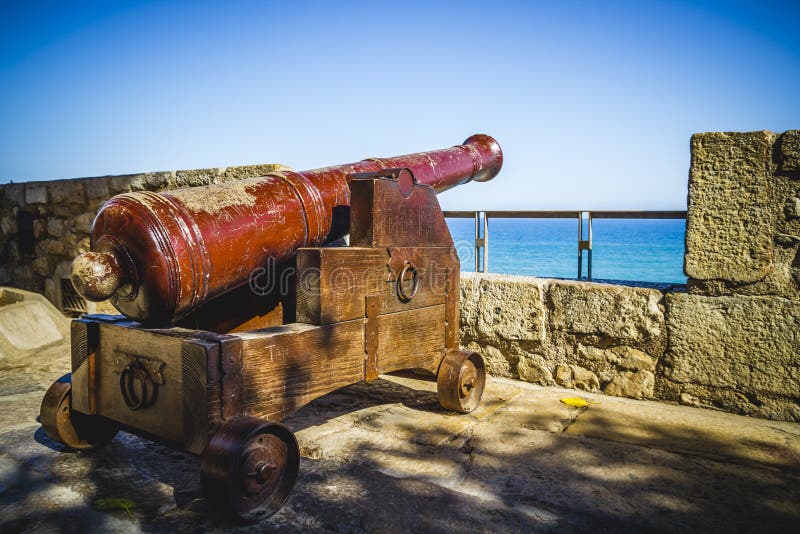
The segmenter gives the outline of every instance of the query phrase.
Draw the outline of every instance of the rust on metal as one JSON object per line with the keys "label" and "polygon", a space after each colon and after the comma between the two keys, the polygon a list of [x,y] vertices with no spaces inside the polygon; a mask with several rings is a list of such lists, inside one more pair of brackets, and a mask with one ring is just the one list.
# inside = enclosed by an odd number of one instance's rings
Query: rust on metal
{"label": "rust on metal", "polygon": [[485,386],[485,366],[483,360],[479,354],[472,352],[455,349],[449,349],[438,372],[437,387],[440,402],[443,407],[461,413],[468,413],[477,408]]}
{"label": "rust on metal", "polygon": [[[285,171],[227,186],[117,196],[104,206],[94,228],[93,251],[74,263],[83,290],[97,298],[114,289],[115,304],[137,321],[120,316],[87,316],[72,322],[72,364],[77,388],[73,395],[67,375],[52,385],[42,401],[41,419],[49,436],[77,449],[99,446],[111,439],[117,427],[201,456],[201,487],[211,503],[239,517],[254,520],[276,512],[287,499],[298,476],[299,449],[294,435],[277,422],[316,398],[362,380],[375,380],[380,374],[415,368],[436,375],[439,402],[444,408],[467,414],[479,405],[485,382],[485,365],[479,353],[458,350],[459,259],[435,192],[472,179],[487,180],[497,173],[503,155],[489,136],[475,136],[457,148],[396,158],[372,159],[355,164],[301,173]],[[263,279],[230,289],[276,255],[280,261],[272,265],[284,284],[272,288]],[[350,230],[349,246],[330,240]],[[177,326],[141,324],[179,319]]]}
{"label": "rust on metal", "polygon": [[[110,299],[118,310],[132,319],[149,324],[168,324],[185,317],[205,302],[245,284],[254,271],[272,261],[279,263],[291,259],[299,247],[318,246],[341,238],[347,230],[334,223],[335,209],[351,205],[348,175],[390,168],[408,169],[418,184],[426,185],[439,192],[469,181],[487,181],[498,173],[502,164],[502,153],[496,141],[487,135],[477,134],[453,148],[383,159],[369,159],[355,163],[302,172],[280,171],[258,178],[160,193],[138,192],[118,195],[104,204],[94,221],[91,251],[75,259],[72,274],[74,286],[89,300]],[[408,176],[400,176],[403,192],[408,193]]]}
{"label": "rust on metal", "polygon": [[203,492],[209,500],[223,506],[229,512],[245,520],[255,521],[275,513],[288,498],[294,486],[299,470],[299,446],[292,432],[286,426],[254,417],[240,416],[228,421],[214,434],[201,458],[201,481]]}
{"label": "rust on metal", "polygon": [[43,429],[50,438],[60,442],[74,450],[88,450],[109,442],[117,432],[117,427],[112,423],[100,417],[81,413],[73,410],[71,404],[71,374],[66,374],[52,384],[45,394],[40,407],[40,417]]}

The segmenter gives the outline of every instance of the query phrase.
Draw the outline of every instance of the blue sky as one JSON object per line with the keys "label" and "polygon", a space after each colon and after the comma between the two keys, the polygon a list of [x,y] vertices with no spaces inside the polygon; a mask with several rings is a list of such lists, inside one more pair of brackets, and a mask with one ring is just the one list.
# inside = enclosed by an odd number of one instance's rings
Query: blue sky
{"label": "blue sky", "polygon": [[280,162],[299,170],[362,159],[451,146],[479,130],[497,137],[506,155],[504,170],[495,181],[453,189],[440,198],[446,209],[684,209],[691,133],[703,131],[787,130],[800,127],[800,2],[485,2],[219,2],[189,1],[137,2],[11,2],[0,0],[0,182],[130,173],[144,171]]}

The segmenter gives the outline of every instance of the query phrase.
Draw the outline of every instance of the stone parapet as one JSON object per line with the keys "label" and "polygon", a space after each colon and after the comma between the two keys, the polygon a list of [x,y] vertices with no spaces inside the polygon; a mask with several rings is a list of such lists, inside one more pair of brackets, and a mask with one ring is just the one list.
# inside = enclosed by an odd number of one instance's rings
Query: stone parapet
{"label": "stone parapet", "polygon": [[462,273],[461,292],[461,325],[462,345],[483,355],[490,373],[543,385],[556,385],[623,397],[663,400],[774,419],[800,421],[800,302],[780,297],[744,296],[709,297],[684,293],[679,287],[662,289],[506,275]]}
{"label": "stone parapet", "polygon": [[557,385],[634,398],[654,398],[656,370],[666,346],[664,293],[657,289],[609,284],[488,274],[462,273],[461,329],[462,343],[467,349],[481,351],[491,374],[516,378],[543,385]]}
{"label": "stone parapet", "polygon": [[[66,276],[73,258],[89,249],[91,228],[96,213],[102,204],[113,195],[134,191],[163,191],[188,186],[213,184],[260,176],[285,167],[277,163],[233,167],[144,173],[116,176],[5,184],[0,185],[0,283],[43,293],[50,301],[59,306],[59,277]],[[27,237],[30,242],[28,247],[22,243]],[[20,222],[30,228],[20,228]]]}

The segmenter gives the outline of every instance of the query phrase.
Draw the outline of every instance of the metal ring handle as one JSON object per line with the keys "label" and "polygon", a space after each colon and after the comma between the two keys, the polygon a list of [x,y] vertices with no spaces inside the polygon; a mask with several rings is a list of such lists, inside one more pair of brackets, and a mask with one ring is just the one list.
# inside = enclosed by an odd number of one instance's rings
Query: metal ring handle
{"label": "metal ring handle", "polygon": [[[132,410],[136,410],[150,406],[156,399],[158,392],[158,385],[150,381],[147,371],[137,364],[131,363],[122,372],[120,376],[120,390],[125,404]],[[141,396],[137,395],[135,386],[138,384],[141,391]],[[148,391],[148,382],[152,383],[152,390]]]}
{"label": "metal ring handle", "polygon": [[[412,263],[407,261],[397,277],[396,286],[398,297],[402,302],[409,302],[416,296],[419,286],[419,281],[417,269]],[[403,282],[406,275],[410,271],[412,274],[412,289],[410,294],[407,294],[403,286]]]}

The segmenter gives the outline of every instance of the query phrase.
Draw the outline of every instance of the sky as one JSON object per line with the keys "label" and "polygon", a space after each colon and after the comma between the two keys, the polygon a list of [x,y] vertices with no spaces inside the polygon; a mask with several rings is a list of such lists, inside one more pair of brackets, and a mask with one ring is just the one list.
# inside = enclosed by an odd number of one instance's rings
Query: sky
{"label": "sky", "polygon": [[494,181],[455,188],[439,197],[444,209],[685,209],[691,134],[704,132],[800,129],[800,2],[644,1],[462,2],[152,1],[0,1],[0,183],[278,162],[298,170],[453,146],[477,131],[495,136],[504,150],[504,169]]}

